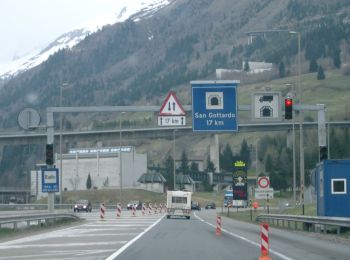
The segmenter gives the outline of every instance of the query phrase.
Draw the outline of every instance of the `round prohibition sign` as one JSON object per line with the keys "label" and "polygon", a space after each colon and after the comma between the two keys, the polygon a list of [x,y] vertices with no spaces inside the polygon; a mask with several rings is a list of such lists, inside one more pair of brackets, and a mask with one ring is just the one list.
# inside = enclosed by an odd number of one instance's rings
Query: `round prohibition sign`
{"label": "round prohibition sign", "polygon": [[265,176],[264,177],[260,177],[258,180],[258,185],[259,187],[265,189],[263,188],[267,188],[270,184],[269,178]]}

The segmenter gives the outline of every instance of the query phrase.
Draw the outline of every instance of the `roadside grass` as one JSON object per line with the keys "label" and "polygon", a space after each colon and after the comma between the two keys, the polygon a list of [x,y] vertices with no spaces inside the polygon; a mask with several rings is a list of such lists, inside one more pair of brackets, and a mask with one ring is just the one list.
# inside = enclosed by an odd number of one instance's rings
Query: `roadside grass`
{"label": "roadside grass", "polygon": [[[341,74],[343,73],[339,70],[328,70],[326,73],[326,80],[316,80],[316,73],[301,74],[301,81],[302,101],[306,104],[325,104],[328,112],[331,117],[337,118],[346,116],[346,111],[348,108],[348,103],[347,101],[350,97],[349,86],[350,76]],[[291,83],[295,90],[298,94],[298,76],[294,76],[274,80],[266,82],[246,85],[238,89],[239,104],[246,104],[250,103],[251,93],[258,91],[262,91],[267,87],[273,91],[280,91],[283,97],[284,96],[293,90],[286,87],[286,83]],[[315,114],[312,115],[315,119]]]}

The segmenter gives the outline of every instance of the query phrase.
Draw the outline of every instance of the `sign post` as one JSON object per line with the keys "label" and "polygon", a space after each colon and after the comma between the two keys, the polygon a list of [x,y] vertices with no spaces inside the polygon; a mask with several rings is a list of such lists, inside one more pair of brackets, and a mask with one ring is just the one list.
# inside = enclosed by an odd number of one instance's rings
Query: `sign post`
{"label": "sign post", "polygon": [[222,80],[218,81],[191,81],[192,91],[192,123],[193,131],[202,132],[227,132],[238,131],[237,114],[238,109],[237,98],[237,86],[240,81],[227,81]]}
{"label": "sign post", "polygon": [[[170,91],[168,95],[163,103],[159,112],[158,119],[158,126],[165,126],[163,127],[172,126],[185,126],[186,124],[186,115],[185,111],[183,107],[178,100],[174,92]],[[173,189],[176,190],[176,172],[175,149],[175,133],[176,129],[174,129],[173,132],[173,166],[174,164],[173,171],[173,180],[174,184]]]}

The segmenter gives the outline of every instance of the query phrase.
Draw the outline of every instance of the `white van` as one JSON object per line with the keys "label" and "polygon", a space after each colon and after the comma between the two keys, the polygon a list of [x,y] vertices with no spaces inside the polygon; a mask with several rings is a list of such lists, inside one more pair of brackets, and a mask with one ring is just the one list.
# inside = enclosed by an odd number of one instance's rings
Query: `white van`
{"label": "white van", "polygon": [[167,191],[167,216],[168,220],[171,216],[178,216],[185,217],[190,220],[191,210],[191,192],[181,191]]}

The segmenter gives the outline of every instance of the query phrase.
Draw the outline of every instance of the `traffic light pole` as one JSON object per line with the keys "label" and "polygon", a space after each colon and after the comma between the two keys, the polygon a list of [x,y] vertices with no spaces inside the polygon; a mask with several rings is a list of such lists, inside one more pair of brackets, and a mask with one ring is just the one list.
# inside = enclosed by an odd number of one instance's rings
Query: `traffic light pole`
{"label": "traffic light pole", "polygon": [[[53,117],[53,113],[48,111],[47,112],[47,124],[46,128],[47,134],[47,144],[53,144],[54,140],[54,130]],[[54,203],[55,193],[53,192],[48,192],[48,201],[47,199],[48,205],[48,211],[51,213],[55,212],[54,211]],[[47,165],[48,168],[53,168],[53,165]]]}
{"label": "traffic light pole", "polygon": [[[325,105],[323,104],[311,105],[304,105],[298,104],[300,105],[296,105],[294,109],[300,111],[300,115],[303,111],[317,111],[318,113],[318,141],[320,149],[319,150],[321,153],[321,147],[327,147],[327,139],[325,119],[326,118],[325,111]],[[303,216],[305,212],[304,207],[304,184],[305,179],[304,170],[304,161],[303,136],[302,132],[303,126],[302,128],[303,122],[303,118],[301,115],[300,126],[300,179],[301,177],[300,184],[301,193],[300,195],[302,210],[302,212]],[[319,156],[321,159],[321,154]],[[327,158],[327,154],[325,157]]]}

